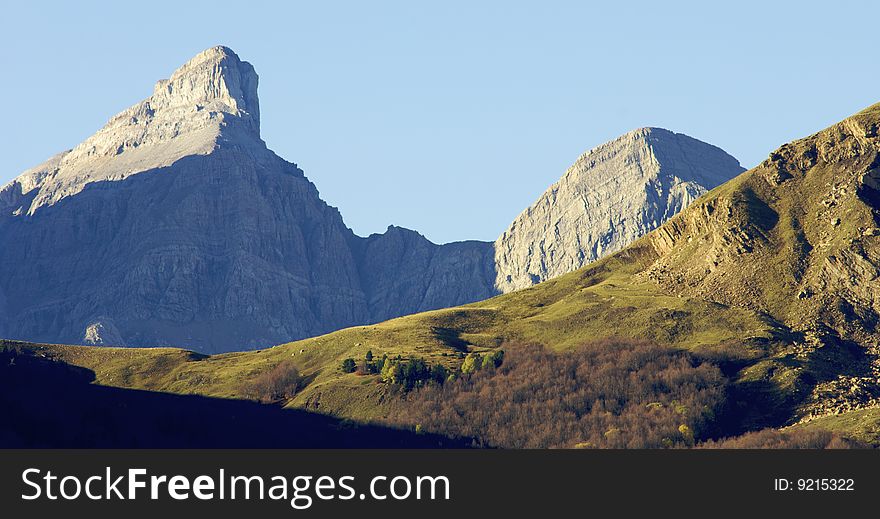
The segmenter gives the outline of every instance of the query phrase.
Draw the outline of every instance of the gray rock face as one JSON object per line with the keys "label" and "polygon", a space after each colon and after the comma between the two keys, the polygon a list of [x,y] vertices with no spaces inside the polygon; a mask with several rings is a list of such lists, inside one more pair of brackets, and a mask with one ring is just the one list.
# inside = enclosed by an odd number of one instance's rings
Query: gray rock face
{"label": "gray rock face", "polygon": [[656,128],[642,128],[628,133],[582,155],[557,183],[553,185],[531,206],[521,213],[495,243],[496,287],[501,293],[517,290],[577,269],[604,256],[617,251],[654,229],[708,191],[744,171],[738,161],[720,149],[687,136]]}
{"label": "gray rock face", "polygon": [[262,347],[412,313],[476,301],[558,275],[619,248],[658,225],[708,189],[741,171],[736,161],[712,146],[662,130],[638,130],[583,156],[555,186],[514,222],[495,244],[475,241],[436,245],[414,231],[390,226],[385,233],[360,238],[347,228],[338,211],[321,200],[317,190],[298,167],[273,154],[260,138],[256,72],[226,47],[216,47],[201,53],[156,86],[152,96],[116,116],[90,139],[28,171],[0,189],[0,337],[35,341],[130,346],[178,346],[209,353]]}
{"label": "gray rock face", "polygon": [[467,302],[477,301],[496,295],[494,288],[493,249],[491,243],[475,241],[458,242],[437,246],[414,231],[392,226],[384,233],[361,238],[359,264],[361,271],[362,286],[366,294],[371,320],[377,322],[401,315],[401,306],[410,309],[409,313],[453,306]]}

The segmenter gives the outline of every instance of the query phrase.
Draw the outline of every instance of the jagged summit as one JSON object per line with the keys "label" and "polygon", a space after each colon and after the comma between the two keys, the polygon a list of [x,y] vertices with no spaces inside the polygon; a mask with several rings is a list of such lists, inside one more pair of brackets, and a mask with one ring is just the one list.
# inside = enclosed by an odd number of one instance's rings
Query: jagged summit
{"label": "jagged summit", "polygon": [[242,119],[250,129],[259,135],[259,102],[257,93],[258,77],[252,65],[242,60],[229,48],[222,46],[216,46],[201,52],[173,73],[170,79],[157,81],[152,99],[160,108],[200,106],[199,111],[212,111],[233,115]]}
{"label": "jagged summit", "polygon": [[[30,170],[0,189],[0,208],[5,209],[18,203],[21,207],[10,207],[15,212],[33,214],[40,206],[51,205],[64,198],[82,191],[87,184],[100,181],[117,181],[147,170],[168,166],[184,156],[209,154],[221,139],[263,149],[259,125],[258,77],[253,67],[227,47],[217,46],[201,52],[175,71],[169,78],[158,81],[151,96],[116,115],[100,130],[70,151],[61,154]],[[30,197],[24,197],[33,190],[38,190]]]}
{"label": "jagged summit", "polygon": [[495,243],[496,287],[501,292],[517,290],[571,271],[620,249],[654,229],[708,191],[744,171],[737,160],[719,148],[682,134],[659,128],[644,127],[634,130],[594,148],[580,156],[559,181],[550,186],[534,204],[521,213]]}
{"label": "jagged summit", "polygon": [[253,67],[226,47],[218,46],[201,52],[175,71],[169,78],[157,82],[152,96],[115,116],[97,133],[75,148],[64,161],[70,161],[88,155],[113,156],[146,145],[157,144],[180,138],[205,129],[218,130],[222,123],[232,123],[255,136],[259,137],[259,102],[257,94],[258,77]]}
{"label": "jagged summit", "polygon": [[78,146],[61,163],[70,163],[91,156],[115,156],[145,146],[158,145],[190,137],[204,137],[206,141],[216,137],[222,126],[233,125],[254,137],[259,137],[259,103],[257,93],[258,77],[253,67],[226,47],[218,46],[201,52],[174,72],[169,78],[157,82],[152,96],[115,116],[101,130]]}

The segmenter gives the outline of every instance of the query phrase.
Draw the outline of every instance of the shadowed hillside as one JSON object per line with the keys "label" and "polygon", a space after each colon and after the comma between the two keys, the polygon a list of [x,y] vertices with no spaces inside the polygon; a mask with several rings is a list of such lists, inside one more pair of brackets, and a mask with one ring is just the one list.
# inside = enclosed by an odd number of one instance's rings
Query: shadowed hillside
{"label": "shadowed hillside", "polygon": [[309,412],[249,402],[107,387],[91,384],[95,374],[89,370],[31,355],[3,351],[0,356],[0,448],[323,448],[414,448],[461,447],[468,444],[433,435],[416,435],[407,431],[359,424]]}

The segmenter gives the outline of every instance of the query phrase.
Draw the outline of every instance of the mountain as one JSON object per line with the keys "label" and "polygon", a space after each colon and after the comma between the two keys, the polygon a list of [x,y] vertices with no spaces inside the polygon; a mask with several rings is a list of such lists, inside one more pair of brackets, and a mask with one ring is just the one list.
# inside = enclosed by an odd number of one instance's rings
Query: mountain
{"label": "mountain", "polygon": [[252,66],[224,47],[216,47],[199,54],[155,87],[153,95],[111,119],[106,126],[80,145],[21,175],[0,190],[0,336],[44,341],[139,346],[178,345],[207,353],[260,347],[404,314],[481,299],[492,295],[491,244],[474,242],[435,245],[413,231],[391,227],[387,233],[361,239],[346,227],[338,211],[321,201],[317,190],[298,167],[273,154],[259,137],[258,78]]}
{"label": "mountain", "polygon": [[[691,357],[652,390],[670,391],[668,398],[702,389],[681,376],[693,369],[724,379],[705,389],[723,390],[723,399],[711,409],[690,408],[681,401],[642,403],[614,378],[593,381],[599,387],[617,388],[618,405],[659,410],[681,414],[683,423],[701,423],[706,436],[692,437],[692,429],[680,427],[681,441],[729,436],[770,427],[793,426],[792,430],[824,429],[876,445],[880,413],[880,234],[880,107],[879,103],[809,137],[781,146],[759,165],[706,194],[657,229],[618,252],[572,272],[531,287],[472,304],[411,315],[370,326],[360,326],[255,352],[199,357],[177,349],[119,349],[3,343],[19,352],[94,370],[97,384],[217,397],[245,398],[244,384],[272,368],[288,362],[308,378],[308,383],[286,402],[288,406],[360,420],[382,420],[393,407],[420,397],[418,391],[401,400],[399,391],[376,375],[349,373],[339,369],[344,358],[365,359],[367,352],[390,359],[414,357],[455,371],[467,361],[465,354],[486,355],[508,347],[522,352],[538,346],[563,355],[594,343],[603,356],[606,368],[637,377],[630,364],[662,357],[656,344]],[[537,385],[520,380],[527,372],[519,372],[513,399],[502,403],[483,400],[481,391],[457,396],[468,405],[458,411],[461,417],[490,413],[498,407],[515,418],[517,399],[528,402]],[[511,372],[502,370],[499,383],[482,376],[478,383],[492,395]],[[610,375],[601,373],[559,374],[561,379]],[[638,357],[639,344],[619,341],[645,340],[647,356]],[[523,431],[523,424],[510,422],[504,431]],[[608,428],[603,436],[620,434]]]}
{"label": "mountain", "polygon": [[657,128],[640,128],[606,143],[584,154],[533,204],[517,217],[495,243],[496,287],[502,292],[517,290],[572,271],[620,249],[657,227],[711,189],[745,171],[737,161],[721,149],[684,135]]}
{"label": "mountain", "polygon": [[359,237],[346,226],[338,210],[325,204],[302,170],[272,153],[261,139],[257,73],[225,46],[203,51],[154,87],[153,95],[112,118],[105,127],[73,149],[57,155],[0,188],[0,337],[46,342],[130,346],[177,346],[208,353],[258,348],[414,313],[477,301],[562,274],[620,248],[663,222],[710,188],[742,171],[737,162],[719,149],[685,136],[658,129],[639,129],[585,154],[536,204],[521,215],[495,244],[473,241],[436,245],[416,232],[391,225],[385,233]]}
{"label": "mountain", "polygon": [[[486,353],[510,343],[537,344],[562,352],[594,340],[631,337],[677,348],[718,364],[729,381],[728,426],[732,432],[803,422],[829,423],[827,416],[857,412],[862,433],[869,410],[880,407],[880,283],[880,103],[811,136],[782,146],[756,167],[704,195],[660,227],[620,251],[576,271],[534,286],[473,304],[407,316],[371,326],[352,328],[231,359],[221,356],[194,362],[179,354],[162,353],[167,359],[158,364],[147,349],[126,360],[109,351],[49,347],[48,354],[84,367],[106,367],[98,382],[114,384],[128,371],[143,372],[146,365],[163,365],[150,379],[131,381],[158,390],[196,392],[212,396],[236,396],[235,381],[245,379],[255,366],[288,358],[316,377],[290,404],[358,418],[381,415],[385,392],[337,370],[342,358],[362,358],[368,349],[377,354],[415,356],[456,366],[459,352]],[[833,422],[837,430],[845,425],[842,418]]]}

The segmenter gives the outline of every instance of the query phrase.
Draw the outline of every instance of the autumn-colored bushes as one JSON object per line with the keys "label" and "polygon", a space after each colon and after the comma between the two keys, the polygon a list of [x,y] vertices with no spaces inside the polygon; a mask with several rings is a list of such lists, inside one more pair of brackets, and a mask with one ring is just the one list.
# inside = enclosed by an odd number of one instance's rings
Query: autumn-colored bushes
{"label": "autumn-colored bushes", "polygon": [[284,361],[269,370],[261,373],[244,384],[243,389],[245,397],[265,403],[272,403],[282,401],[293,397],[304,384],[304,379],[291,361]]}
{"label": "autumn-colored bushes", "polygon": [[648,343],[616,340],[589,343],[575,351],[557,354],[536,346],[505,345],[503,361],[496,369],[466,372],[442,385],[426,385],[403,396],[389,416],[390,422],[454,436],[475,437],[482,445],[512,448],[654,448],[693,445],[701,436],[723,402],[726,382],[716,366],[697,360],[685,352]]}
{"label": "autumn-colored bushes", "polygon": [[703,448],[726,449],[834,449],[867,448],[868,446],[826,430],[812,429],[793,429],[782,431],[775,429],[765,429],[760,431],[752,432],[736,437],[713,441],[708,441],[699,446]]}

